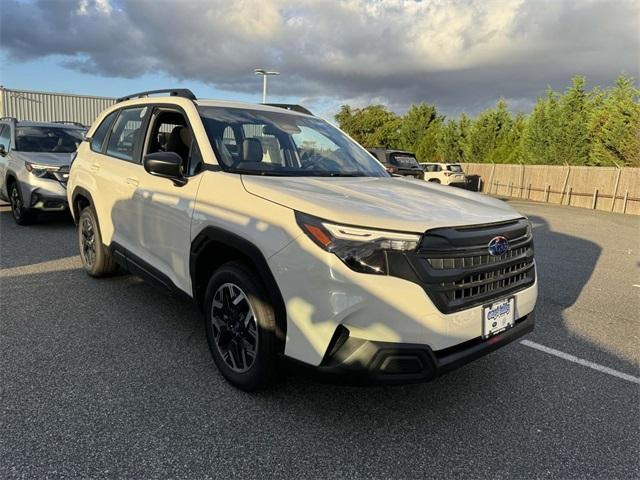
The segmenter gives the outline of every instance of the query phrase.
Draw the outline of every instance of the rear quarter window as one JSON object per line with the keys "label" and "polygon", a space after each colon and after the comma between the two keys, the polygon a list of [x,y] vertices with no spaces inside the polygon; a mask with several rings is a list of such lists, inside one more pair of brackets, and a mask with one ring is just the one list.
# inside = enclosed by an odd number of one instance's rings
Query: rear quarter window
{"label": "rear quarter window", "polygon": [[112,124],[118,113],[118,111],[115,111],[106,116],[105,118],[96,130],[92,138],[91,143],[91,150],[98,152],[102,152],[102,150],[106,136]]}
{"label": "rear quarter window", "polygon": [[148,107],[137,107],[122,110],[115,123],[110,134],[107,147],[107,155],[115,157],[124,160],[133,161],[135,148],[140,142],[142,130],[142,124],[148,110]]}
{"label": "rear quarter window", "polygon": [[418,163],[415,157],[409,155],[403,154],[395,154],[391,156],[392,164],[400,166],[404,168],[412,168],[419,167]]}

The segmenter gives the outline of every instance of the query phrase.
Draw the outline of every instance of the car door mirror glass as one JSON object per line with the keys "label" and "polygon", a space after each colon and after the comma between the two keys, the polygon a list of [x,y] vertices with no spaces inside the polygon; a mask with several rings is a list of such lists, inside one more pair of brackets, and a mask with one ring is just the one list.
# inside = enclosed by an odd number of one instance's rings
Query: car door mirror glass
{"label": "car door mirror glass", "polygon": [[186,184],[187,180],[183,177],[183,161],[181,156],[174,152],[154,152],[144,156],[143,163],[145,170],[152,175],[169,179],[179,186]]}

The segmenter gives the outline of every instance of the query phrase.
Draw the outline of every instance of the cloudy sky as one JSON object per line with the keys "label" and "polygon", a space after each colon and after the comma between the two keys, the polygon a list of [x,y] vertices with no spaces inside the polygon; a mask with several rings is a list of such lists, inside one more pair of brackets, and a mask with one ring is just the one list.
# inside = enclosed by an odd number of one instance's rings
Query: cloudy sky
{"label": "cloudy sky", "polygon": [[638,78],[640,58],[640,1],[548,0],[448,1],[368,0],[226,0],[222,1],[98,0],[13,1],[0,0],[1,82],[6,87],[117,96],[134,91],[177,85],[191,87],[198,96],[259,101],[261,89],[260,79],[251,73],[256,66],[281,71],[281,76],[269,79],[270,100],[302,102],[328,115],[344,103],[362,106],[373,102],[384,103],[400,113],[414,102],[432,102],[452,116],[464,110],[473,114],[504,96],[513,110],[527,110],[548,85],[564,90],[574,74],[585,74],[590,85],[610,85],[622,71]]}

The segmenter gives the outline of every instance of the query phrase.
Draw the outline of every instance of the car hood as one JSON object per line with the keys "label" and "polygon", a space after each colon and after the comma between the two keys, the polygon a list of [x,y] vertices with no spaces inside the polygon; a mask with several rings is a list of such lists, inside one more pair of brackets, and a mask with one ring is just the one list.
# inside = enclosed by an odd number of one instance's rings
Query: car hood
{"label": "car hood", "polygon": [[504,202],[485,195],[423,181],[392,177],[321,178],[315,177],[276,177],[243,175],[242,180],[246,190],[250,193],[262,198],[299,211],[338,223],[409,232],[422,232],[428,229],[448,226],[477,225],[504,221],[523,217]]}
{"label": "car hood", "polygon": [[12,157],[16,160],[28,161],[28,162],[40,165],[57,166],[66,166],[70,164],[72,153],[40,152],[31,152],[11,151]]}

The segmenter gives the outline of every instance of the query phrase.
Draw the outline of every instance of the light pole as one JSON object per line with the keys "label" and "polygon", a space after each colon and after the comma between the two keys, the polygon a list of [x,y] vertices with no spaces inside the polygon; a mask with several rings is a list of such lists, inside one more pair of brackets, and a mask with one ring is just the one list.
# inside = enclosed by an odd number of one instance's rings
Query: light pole
{"label": "light pole", "polygon": [[254,73],[257,75],[262,75],[263,79],[263,88],[262,103],[266,103],[267,91],[267,76],[272,75],[279,75],[279,72],[272,71],[268,71],[264,69],[254,69]]}

